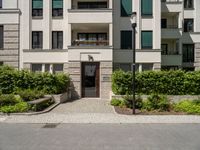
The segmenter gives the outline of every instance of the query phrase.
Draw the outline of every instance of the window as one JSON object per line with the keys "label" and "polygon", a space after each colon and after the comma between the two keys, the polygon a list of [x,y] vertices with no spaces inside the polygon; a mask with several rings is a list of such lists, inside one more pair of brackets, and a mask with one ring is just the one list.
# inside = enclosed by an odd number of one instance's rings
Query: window
{"label": "window", "polygon": [[184,19],[184,32],[193,32],[193,27],[194,25],[193,24],[194,20],[192,19]]}
{"label": "window", "polygon": [[86,45],[95,45],[93,46],[98,45],[108,45],[107,38],[107,33],[78,33],[78,42],[75,43],[75,45],[83,46]]}
{"label": "window", "polygon": [[4,37],[3,39],[4,35],[4,31],[3,26],[0,26],[0,49],[3,49],[4,47]]}
{"label": "window", "polygon": [[121,31],[121,49],[132,49],[132,31]]}
{"label": "window", "polygon": [[194,44],[183,44],[183,62],[194,62]]}
{"label": "window", "polygon": [[107,2],[78,2],[78,9],[94,9],[105,8],[109,7],[107,5]]}
{"label": "window", "polygon": [[152,41],[153,43],[153,38],[152,31],[142,31],[141,36],[142,49],[152,49],[153,48]]}
{"label": "window", "polygon": [[161,44],[162,55],[167,55],[168,53],[168,44]]}
{"label": "window", "polygon": [[52,49],[63,49],[63,32],[61,31],[53,31],[52,34]]}
{"label": "window", "polygon": [[0,8],[2,8],[2,0],[0,0]]}
{"label": "window", "polygon": [[141,9],[142,13],[141,11],[142,16],[152,16],[153,12],[152,14],[153,7],[153,3],[152,0],[142,0],[141,3],[142,7],[141,5]]}
{"label": "window", "polygon": [[52,12],[52,16],[55,17],[62,17],[63,15],[63,0],[52,0],[52,9],[53,7]]}
{"label": "window", "polygon": [[195,68],[193,67],[183,67],[183,70],[187,72],[195,71]]}
{"label": "window", "polygon": [[45,64],[45,72],[50,72],[51,66],[50,64]]}
{"label": "window", "polygon": [[153,70],[153,64],[151,63],[144,63],[146,64],[142,64],[142,71],[148,71]]}
{"label": "window", "polygon": [[121,16],[123,17],[127,17],[131,15],[132,13],[132,0],[121,0]]}
{"label": "window", "polygon": [[32,49],[42,49],[43,45],[43,35],[42,31],[33,31],[32,34]]}
{"label": "window", "polygon": [[193,8],[193,0],[184,0],[184,8],[187,8],[185,9],[189,8]]}
{"label": "window", "polygon": [[43,15],[43,0],[32,0],[32,16],[35,17],[42,17]]}
{"label": "window", "polygon": [[42,72],[42,64],[32,64],[32,67],[31,68],[32,72]]}
{"label": "window", "polygon": [[161,19],[161,28],[167,28],[167,19]]}
{"label": "window", "polygon": [[53,64],[53,71],[54,75],[55,73],[59,73],[63,72],[63,64]]}

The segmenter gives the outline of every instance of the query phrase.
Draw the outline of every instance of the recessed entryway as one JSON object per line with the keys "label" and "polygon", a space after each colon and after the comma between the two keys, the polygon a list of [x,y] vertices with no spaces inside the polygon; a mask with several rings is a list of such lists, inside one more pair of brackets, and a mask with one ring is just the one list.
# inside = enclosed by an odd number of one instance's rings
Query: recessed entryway
{"label": "recessed entryway", "polygon": [[100,64],[99,62],[83,62],[82,65],[82,95],[83,99],[85,97],[96,97],[96,98],[100,97],[100,82],[99,75],[100,77],[100,72],[99,68]]}

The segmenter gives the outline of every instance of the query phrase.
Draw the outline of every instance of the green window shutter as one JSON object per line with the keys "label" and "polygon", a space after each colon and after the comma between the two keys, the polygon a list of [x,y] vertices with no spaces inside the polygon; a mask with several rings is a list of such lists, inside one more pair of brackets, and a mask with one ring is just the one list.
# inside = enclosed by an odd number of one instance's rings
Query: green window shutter
{"label": "green window shutter", "polygon": [[54,9],[59,8],[63,8],[63,0],[53,0],[52,2],[52,6]]}
{"label": "green window shutter", "polygon": [[121,49],[132,49],[132,31],[121,31]]}
{"label": "green window shutter", "polygon": [[142,11],[142,15],[152,15],[153,13],[152,9],[153,11],[153,4],[152,0],[142,0],[141,5],[142,5],[142,9],[141,9]]}
{"label": "green window shutter", "polygon": [[43,0],[32,0],[32,8],[35,9],[42,9],[43,7]]}
{"label": "green window shutter", "polygon": [[153,38],[152,31],[142,31],[141,39],[142,37],[141,41],[142,43],[142,47],[143,49],[147,48],[151,48],[152,50],[153,45],[152,47]]}
{"label": "green window shutter", "polygon": [[121,0],[121,16],[130,16],[132,13],[132,0]]}

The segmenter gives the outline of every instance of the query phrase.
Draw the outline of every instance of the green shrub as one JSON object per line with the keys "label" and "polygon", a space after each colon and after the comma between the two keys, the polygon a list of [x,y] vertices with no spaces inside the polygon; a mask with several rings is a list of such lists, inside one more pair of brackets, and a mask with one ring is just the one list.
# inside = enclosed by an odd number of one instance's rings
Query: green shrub
{"label": "green shrub", "polygon": [[123,99],[112,99],[111,102],[112,107],[113,106],[126,107],[126,105]]}
{"label": "green shrub", "polygon": [[36,90],[26,89],[28,90],[21,90],[16,93],[24,100],[22,101],[26,101],[27,102],[28,101],[32,101],[37,99],[42,98],[44,97],[44,93],[41,89],[40,91]]}
{"label": "green shrub", "polygon": [[25,102],[22,102],[18,103],[12,106],[4,106],[0,107],[0,112],[7,113],[17,113],[28,112],[29,108],[29,105]]}
{"label": "green shrub", "polygon": [[0,92],[2,92],[4,94],[9,94],[14,92],[18,90],[33,89],[42,90],[47,94],[57,94],[61,93],[66,92],[69,86],[70,82],[70,78],[68,74],[60,74],[40,73],[35,73],[24,70],[20,71],[18,71],[12,68],[6,66],[2,66],[1,68],[0,66]]}
{"label": "green shrub", "polygon": [[[186,72],[179,70],[175,71],[153,71],[137,72],[136,75],[136,90],[137,94],[142,94],[149,95],[153,93],[163,94],[170,95],[199,95],[200,93],[200,71],[188,72]],[[124,95],[128,94],[130,95],[132,91],[132,73],[130,72],[123,72],[122,70],[118,70],[113,73],[112,78],[112,88],[113,92],[117,95]]]}
{"label": "green shrub", "polygon": [[54,104],[54,101],[50,100],[49,101],[45,101],[41,103],[32,105],[31,108],[32,111],[42,111],[47,108],[53,104]]}
{"label": "green shrub", "polygon": [[155,111],[153,110],[162,111],[170,111],[171,106],[170,102],[165,95],[163,95],[153,94],[149,96],[146,101],[143,102],[142,110],[143,109],[149,111]]}
{"label": "green shrub", "polygon": [[13,105],[17,104],[17,103],[21,102],[21,101],[20,97],[18,97],[13,94],[7,94],[3,95],[5,94],[0,94],[0,106]]}
{"label": "green shrub", "polygon": [[[131,95],[127,95],[123,97],[125,105],[127,106],[125,107],[132,108],[133,108],[133,96]],[[138,96],[136,96],[135,99],[135,108],[137,109],[141,109],[143,104],[143,101],[140,95]]]}
{"label": "green shrub", "polygon": [[200,101],[198,100],[193,101],[185,100],[183,101],[182,101],[176,104],[174,104],[174,110],[178,112],[185,112],[189,114],[200,114]]}

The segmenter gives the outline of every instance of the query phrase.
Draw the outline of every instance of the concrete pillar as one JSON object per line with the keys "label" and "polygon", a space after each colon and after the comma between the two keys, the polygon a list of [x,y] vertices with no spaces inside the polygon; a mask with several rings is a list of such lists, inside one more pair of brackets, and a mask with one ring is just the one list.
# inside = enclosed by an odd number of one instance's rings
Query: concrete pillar
{"label": "concrete pillar", "polygon": [[68,37],[67,42],[68,40],[67,45],[67,46],[71,46],[72,44],[72,27],[71,26],[73,25],[69,24],[68,25],[68,34],[67,32],[65,36]]}
{"label": "concrete pillar", "polygon": [[113,2],[112,1],[114,0],[109,0],[109,9],[112,9],[113,7]]}

